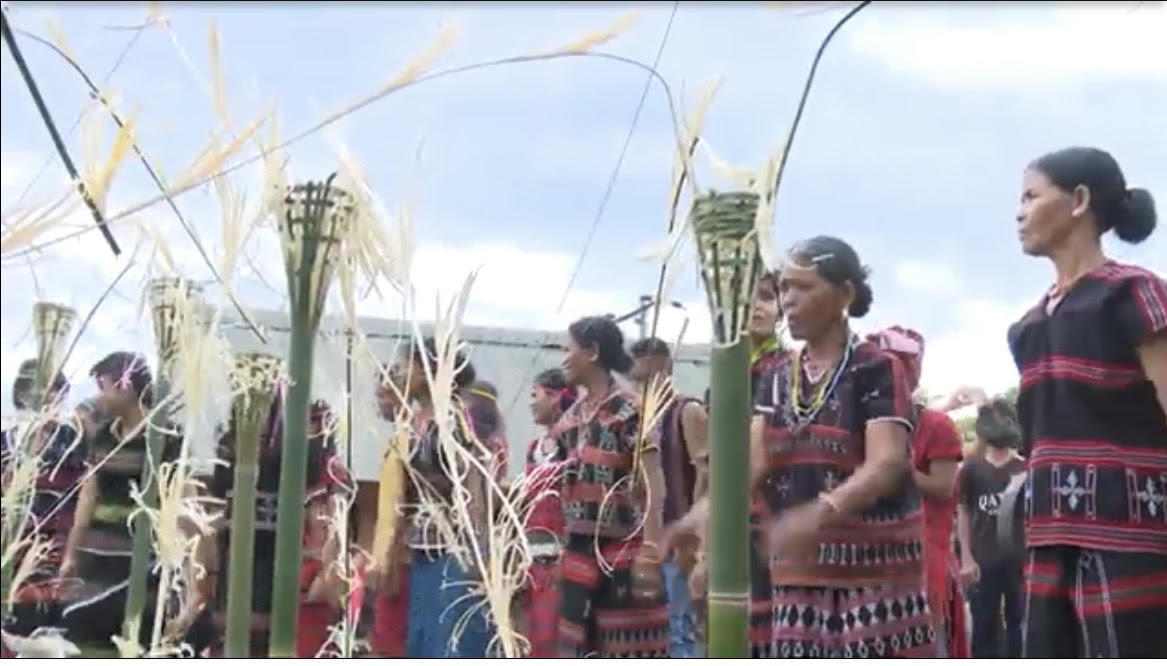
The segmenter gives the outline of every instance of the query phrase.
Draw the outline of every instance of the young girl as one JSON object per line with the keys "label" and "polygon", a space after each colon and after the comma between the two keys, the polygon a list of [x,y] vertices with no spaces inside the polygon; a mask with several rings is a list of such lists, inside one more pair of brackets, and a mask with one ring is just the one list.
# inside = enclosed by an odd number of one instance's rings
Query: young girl
{"label": "young girl", "polygon": [[532,387],[530,405],[534,422],[546,432],[534,439],[528,447],[524,474],[525,494],[521,505],[529,511],[526,526],[526,535],[534,558],[529,573],[529,584],[520,598],[523,632],[531,646],[528,656],[532,658],[555,658],[558,653],[559,591],[559,567],[564,531],[564,519],[559,491],[564,467],[568,453],[552,435],[552,429],[562,415],[576,400],[576,390],[567,383],[560,369],[548,369],[538,375]]}
{"label": "young girl", "polygon": [[582,390],[582,397],[564,414],[553,431],[559,447],[570,452],[561,493],[566,522],[561,584],[560,657],[667,657],[668,609],[663,597],[660,543],[662,532],[664,484],[658,445],[642,441],[636,398],[617,384],[612,372],[627,373],[632,367],[620,330],[609,318],[589,317],[571,323],[563,368],[566,381]]}

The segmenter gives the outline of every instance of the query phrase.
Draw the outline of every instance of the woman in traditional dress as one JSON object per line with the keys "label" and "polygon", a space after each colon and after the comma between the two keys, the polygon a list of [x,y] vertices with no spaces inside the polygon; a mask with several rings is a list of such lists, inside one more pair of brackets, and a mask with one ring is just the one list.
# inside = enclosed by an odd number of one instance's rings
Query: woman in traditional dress
{"label": "woman in traditional dress", "polygon": [[505,483],[509,459],[504,420],[497,403],[499,390],[489,381],[477,380],[466,390],[464,401],[469,422],[474,436],[480,445],[486,448],[483,464],[492,472],[492,477],[496,483],[501,485]]}
{"label": "woman in traditional dress", "polygon": [[668,608],[663,596],[660,547],[664,486],[658,447],[641,429],[641,417],[636,398],[613,377],[613,372],[626,373],[633,367],[620,330],[610,318],[588,317],[570,324],[563,370],[566,381],[582,390],[582,397],[567,410],[554,429],[554,437],[561,449],[569,452],[561,493],[565,518],[565,540],[561,568],[560,657],[667,657],[668,648]]}
{"label": "woman in traditional dress", "polygon": [[[850,332],[849,318],[866,315],[873,299],[866,272],[853,248],[837,238],[817,237],[794,246],[780,276],[780,293],[790,335],[805,342],[802,349],[785,353],[776,369],[758,389],[751,439],[751,482],[765,509],[763,529],[770,556],[769,578],[773,597],[772,655],[778,657],[935,656],[934,633],[925,585],[920,496],[910,478],[909,442],[913,415],[908,387],[900,361]],[[709,503],[702,502],[678,527],[678,531],[704,535]]]}
{"label": "woman in traditional dress", "polygon": [[1049,258],[1055,269],[1055,285],[1009,331],[1009,343],[1022,380],[1017,404],[1029,464],[1025,534],[1028,550],[1023,656],[1040,658],[1087,657],[1134,658],[1167,655],[1167,447],[1167,285],[1162,277],[1147,269],[1115,262],[1104,255],[1101,236],[1112,229],[1123,242],[1138,243],[1148,238],[1156,225],[1155,201],[1147,190],[1129,187],[1114,157],[1097,148],[1071,147],[1039,157],[1024,172],[1017,233],[1026,255]]}
{"label": "woman in traditional dress", "polygon": [[[944,412],[916,403],[914,407],[916,427],[912,441],[913,476],[922,496],[925,534],[925,556],[930,603],[945,657],[966,659],[969,655],[969,643],[965,628],[964,600],[958,582],[958,565],[952,545],[958,494],[956,483],[958,468],[962,459],[962,438],[956,426]],[[909,389],[915,394],[921,377],[924,346],[924,337],[916,331],[894,326],[866,337],[868,341],[899,359],[904,367]]]}
{"label": "woman in traditional dress", "polygon": [[531,390],[530,407],[535,424],[544,429],[544,433],[534,439],[527,449],[523,481],[525,491],[520,505],[528,512],[525,527],[533,561],[529,570],[529,580],[519,599],[523,634],[530,643],[529,658],[555,658],[558,653],[559,592],[559,565],[564,532],[564,518],[559,490],[567,453],[552,434],[553,427],[577,398],[576,390],[567,383],[561,370],[553,368],[537,374]]}
{"label": "woman in traditional dress", "polygon": [[[181,437],[165,434],[162,460],[149,462],[146,437],[146,412],[151,405],[149,388],[152,378],[144,356],[129,352],[113,352],[101,360],[89,371],[99,389],[96,403],[100,412],[110,419],[99,426],[89,444],[89,474],[79,490],[74,520],[63,554],[60,574],[63,579],[77,579],[77,585],[70,585],[70,602],[61,612],[71,640],[78,644],[108,649],[111,635],[122,635],[133,542],[128,518],[138,509],[131,492],[141,481],[142,473],[148,466],[177,460],[181,447]],[[138,645],[148,645],[153,623],[157,578],[151,566],[145,604],[139,627]]]}
{"label": "woman in traditional dress", "polygon": [[[296,657],[313,658],[326,641],[329,626],[339,620],[340,595],[335,546],[329,539],[329,517],[333,499],[352,493],[352,481],[336,450],[333,434],[333,416],[327,404],[318,400],[311,405],[309,430],[307,484],[301,575],[301,605],[297,623]],[[276,521],[278,514],[278,491],[282,458],[282,395],[273,402],[260,442],[260,454],[256,487],[254,560],[252,566],[252,605],[250,651],[253,657],[267,657],[276,548]],[[234,413],[229,428],[221,438],[217,455],[229,464],[217,466],[209,485],[211,495],[224,501],[226,508],[221,526],[204,551],[210,555],[203,564],[212,576],[206,587],[214,591],[208,602],[218,639],[225,629],[229,576],[228,569],[232,535],[232,502],[234,495]]]}
{"label": "woman in traditional dress", "polygon": [[767,273],[760,278],[756,288],[754,302],[749,329],[751,345],[751,383],[754,388],[772,371],[781,358],[782,342],[780,335],[780,325],[783,319],[783,313],[779,297],[779,273],[775,271]]}
{"label": "woman in traditional dress", "polygon": [[[413,406],[409,434],[409,478],[403,510],[408,532],[400,536],[409,544],[409,605],[406,651],[409,658],[484,658],[490,639],[487,620],[472,589],[474,573],[464,555],[471,539],[480,539],[480,534],[469,533],[452,516],[453,502],[460,501],[451,473],[461,475],[470,495],[468,503],[474,525],[486,524],[485,479],[463,460],[443,455],[438,418],[449,419],[447,431],[462,447],[472,447],[465,430],[465,409],[457,395],[472,385],[476,372],[460,351],[456,353],[453,386],[445,388],[454,394],[454,414],[435,414],[431,388],[426,378],[425,367],[436,368],[439,356],[434,339],[403,347],[403,354],[393,371],[393,383],[404,388],[405,399]],[[400,550],[385,555],[387,572],[398,568]]]}
{"label": "woman in traditional dress", "polygon": [[[0,432],[0,476],[4,493],[8,494],[13,473],[23,459],[36,458],[38,472],[33,488],[23,536],[44,539],[52,544],[51,550],[37,563],[34,572],[17,591],[11,614],[4,617],[4,630],[25,637],[38,627],[57,626],[60,617],[58,569],[72,523],[77,500],[76,488],[86,472],[87,444],[73,425],[53,419],[44,422],[36,433],[16,429]],[[32,408],[31,394],[35,380],[36,360],[30,359],[22,363],[12,388],[13,404],[18,411],[26,411]],[[51,414],[69,392],[69,383],[59,371],[50,385],[45,405]],[[20,562],[24,551],[15,555],[14,562]]]}

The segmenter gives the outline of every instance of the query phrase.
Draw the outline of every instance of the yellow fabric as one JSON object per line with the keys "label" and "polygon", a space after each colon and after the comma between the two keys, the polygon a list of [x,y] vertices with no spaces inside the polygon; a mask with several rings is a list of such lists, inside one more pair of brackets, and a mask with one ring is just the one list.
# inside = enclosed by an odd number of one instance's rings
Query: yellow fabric
{"label": "yellow fabric", "polygon": [[405,475],[404,462],[401,456],[403,443],[395,439],[391,441],[381,466],[378,478],[379,482],[377,507],[377,515],[373,543],[373,557],[377,563],[384,563],[395,544],[397,536],[397,527],[398,521],[397,510],[403,499],[405,488]]}
{"label": "yellow fabric", "polygon": [[777,336],[772,336],[762,343],[751,349],[751,366],[756,365],[759,360],[764,356],[781,350],[781,343]]}

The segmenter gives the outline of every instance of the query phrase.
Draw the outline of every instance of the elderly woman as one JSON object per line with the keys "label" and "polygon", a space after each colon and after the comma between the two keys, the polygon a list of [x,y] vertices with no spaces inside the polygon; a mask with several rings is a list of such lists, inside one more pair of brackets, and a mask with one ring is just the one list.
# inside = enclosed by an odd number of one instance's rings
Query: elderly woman
{"label": "elderly woman", "polygon": [[[758,389],[751,439],[751,484],[764,509],[761,526],[770,557],[769,571],[751,571],[754,577],[768,576],[773,592],[772,656],[786,657],[936,656],[935,634],[925,586],[920,496],[910,478],[913,413],[908,386],[900,360],[850,332],[849,318],[866,315],[873,299],[865,268],[847,242],[819,236],[794,247],[780,276],[779,293],[791,337],[805,343],[800,350],[788,352]],[[704,535],[709,505],[702,502],[684,521],[679,531]]]}
{"label": "elderly woman", "polygon": [[1008,339],[1021,379],[1017,408],[1029,464],[1025,539],[1029,549],[1023,656],[1041,658],[1107,657],[1116,659],[1167,655],[1167,519],[1167,282],[1151,270],[1111,261],[1103,252],[1101,236],[1113,230],[1120,240],[1137,244],[1150,236],[1156,225],[1155,203],[1147,189],[1128,188],[1122,171],[1110,153],[1094,148],[1072,147],[1039,157],[1024,171],[1017,232],[1024,253],[1049,259],[1055,270],[1056,284],[1009,330]]}

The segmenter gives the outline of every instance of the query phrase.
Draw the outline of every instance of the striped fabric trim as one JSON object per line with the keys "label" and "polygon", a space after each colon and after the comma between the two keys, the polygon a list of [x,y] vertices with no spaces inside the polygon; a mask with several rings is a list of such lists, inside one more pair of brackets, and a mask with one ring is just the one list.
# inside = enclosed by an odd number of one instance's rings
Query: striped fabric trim
{"label": "striped fabric trim", "polygon": [[1167,468],[1167,451],[1161,450],[1160,446],[1148,443],[1146,448],[1125,447],[1106,441],[1082,440],[1057,440],[1045,439],[1035,441],[1029,462],[1031,467],[1047,464],[1078,464],[1117,465],[1135,467]]}
{"label": "striped fabric trim", "polygon": [[1119,552],[1142,553],[1150,552],[1167,554],[1167,526],[1163,525],[1135,528],[1120,524],[1111,523],[1100,525],[1084,521],[1075,521],[1064,517],[1056,520],[1031,518],[1026,521],[1026,540],[1029,547],[1048,546],[1059,546],[1071,543],[1077,547]]}
{"label": "striped fabric trim", "polygon": [[1141,367],[1114,365],[1083,359],[1056,355],[1040,359],[1025,366],[1021,371],[1021,388],[1028,388],[1041,381],[1054,380],[1078,382],[1106,389],[1121,389],[1146,379]]}

